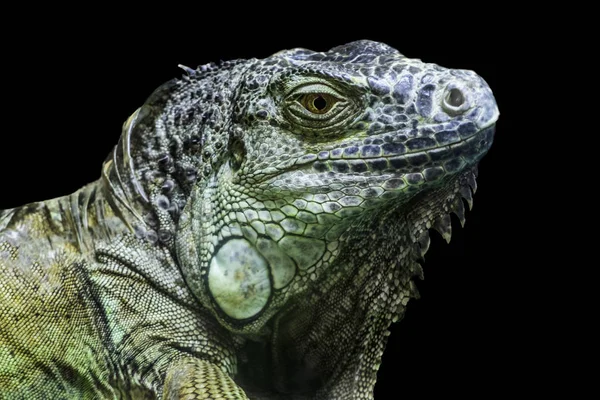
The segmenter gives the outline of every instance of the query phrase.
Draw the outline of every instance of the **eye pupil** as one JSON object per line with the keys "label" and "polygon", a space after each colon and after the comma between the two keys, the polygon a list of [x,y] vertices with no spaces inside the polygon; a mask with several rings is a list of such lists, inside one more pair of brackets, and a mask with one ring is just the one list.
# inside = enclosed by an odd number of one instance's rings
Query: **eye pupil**
{"label": "eye pupil", "polygon": [[333,106],[336,102],[335,98],[327,94],[323,93],[304,94],[300,99],[300,103],[305,109],[314,114],[324,114],[328,112]]}
{"label": "eye pupil", "polygon": [[313,100],[312,104],[315,109],[319,111],[320,111],[324,110],[327,106],[327,101],[323,96],[319,95]]}

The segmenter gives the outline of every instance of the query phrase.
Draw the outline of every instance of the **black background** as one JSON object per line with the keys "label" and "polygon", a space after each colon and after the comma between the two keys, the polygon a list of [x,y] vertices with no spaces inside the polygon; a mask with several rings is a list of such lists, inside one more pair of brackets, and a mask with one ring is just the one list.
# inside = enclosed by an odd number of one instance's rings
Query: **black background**
{"label": "black background", "polygon": [[448,246],[437,233],[432,233],[432,246],[426,257],[424,281],[417,282],[422,298],[411,302],[404,320],[394,325],[380,371],[376,391],[376,399],[392,399],[414,395],[481,397],[510,392],[518,385],[529,382],[529,368],[535,357],[535,345],[527,327],[533,315],[527,302],[529,286],[520,278],[529,264],[526,253],[519,253],[528,229],[519,224],[515,197],[519,197],[516,179],[523,147],[514,146],[514,138],[520,135],[520,114],[511,108],[515,72],[507,60],[505,31],[488,19],[490,11],[441,15],[438,19],[410,17],[427,10],[411,10],[409,15],[392,9],[373,12],[366,7],[342,18],[333,12],[303,12],[291,21],[285,14],[260,20],[242,13],[233,18],[228,9],[206,12],[185,9],[156,9],[152,16],[130,13],[71,10],[44,18],[42,11],[33,18],[21,13],[3,36],[2,80],[4,97],[0,135],[0,209],[68,194],[99,177],[103,160],[117,142],[124,121],[158,85],[183,73],[176,64],[195,66],[213,61],[241,58],[263,58],[282,49],[301,47],[322,51],[353,40],[368,39],[385,42],[407,56],[453,68],[472,69],[482,76],[494,91],[501,112],[494,145],[480,164],[479,187],[464,230],[453,218],[453,238]]}

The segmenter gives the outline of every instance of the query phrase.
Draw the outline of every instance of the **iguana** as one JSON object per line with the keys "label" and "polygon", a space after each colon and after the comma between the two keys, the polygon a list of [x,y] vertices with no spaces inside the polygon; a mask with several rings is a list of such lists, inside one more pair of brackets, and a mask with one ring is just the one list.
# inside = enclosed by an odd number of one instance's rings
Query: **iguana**
{"label": "iguana", "polygon": [[463,199],[471,206],[477,164],[491,146],[499,112],[489,86],[472,71],[448,69],[405,57],[386,44],[359,40],[321,53],[302,49],[285,50],[265,59],[235,60],[185,69],[184,75],[159,87],[125,123],[118,143],[103,165],[100,179],[67,196],[0,211],[0,399],[372,399],[377,372],[392,322],[402,318],[409,299],[418,296],[413,280],[422,275],[419,260],[429,248],[428,228],[435,228],[449,241],[451,233],[450,212],[464,222]]}

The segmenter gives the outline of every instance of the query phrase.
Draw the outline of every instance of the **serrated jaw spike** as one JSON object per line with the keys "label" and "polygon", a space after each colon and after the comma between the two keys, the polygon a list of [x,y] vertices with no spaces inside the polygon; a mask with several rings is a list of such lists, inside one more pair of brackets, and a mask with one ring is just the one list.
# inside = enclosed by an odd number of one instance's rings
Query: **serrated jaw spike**
{"label": "serrated jaw spike", "polygon": [[463,201],[459,198],[457,198],[453,206],[452,212],[457,216],[459,220],[462,227],[464,227],[465,222],[466,220],[465,215],[465,211]]}
{"label": "serrated jaw spike", "polygon": [[476,193],[477,188],[476,177],[475,173],[473,173],[468,175],[468,182],[472,190],[473,194]]}
{"label": "serrated jaw spike", "polygon": [[439,232],[446,241],[448,243],[450,243],[452,231],[451,223],[451,219],[450,215],[445,215],[437,218],[434,222],[432,226],[435,230]]}
{"label": "serrated jaw spike", "polygon": [[471,189],[470,189],[467,187],[461,187],[460,189],[460,193],[463,198],[467,201],[469,208],[469,210],[471,210],[473,206],[473,199]]}
{"label": "serrated jaw spike", "polygon": [[417,242],[418,244],[418,254],[420,258],[424,258],[424,256],[428,250],[430,245],[430,237],[428,231],[424,231],[419,238]]}

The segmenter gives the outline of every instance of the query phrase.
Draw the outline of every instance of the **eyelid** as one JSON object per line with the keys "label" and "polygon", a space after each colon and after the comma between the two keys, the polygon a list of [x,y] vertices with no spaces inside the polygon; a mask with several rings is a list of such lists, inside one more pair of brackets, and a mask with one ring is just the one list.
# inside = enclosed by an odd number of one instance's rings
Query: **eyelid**
{"label": "eyelid", "polygon": [[287,96],[294,96],[306,94],[323,93],[330,95],[334,97],[339,100],[343,100],[343,96],[337,91],[330,86],[324,84],[314,83],[312,84],[308,84],[298,87]]}

